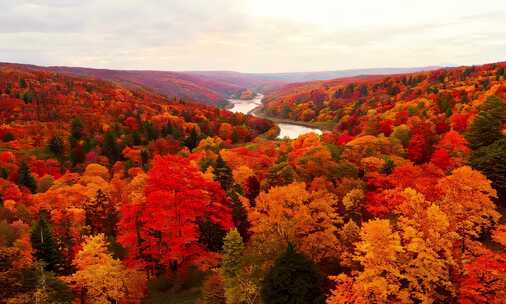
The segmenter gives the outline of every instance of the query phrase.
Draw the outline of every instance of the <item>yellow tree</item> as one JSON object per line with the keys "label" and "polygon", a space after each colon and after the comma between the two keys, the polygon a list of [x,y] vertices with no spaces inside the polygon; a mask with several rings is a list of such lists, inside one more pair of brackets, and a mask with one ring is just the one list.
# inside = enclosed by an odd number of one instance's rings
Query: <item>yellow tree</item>
{"label": "yellow tree", "polygon": [[452,227],[446,214],[436,205],[425,200],[423,195],[408,187],[404,191],[396,190],[396,198],[400,203],[396,211],[400,216],[392,226],[388,220],[376,220],[365,223],[360,232],[360,240],[356,243],[355,260],[359,261],[363,269],[361,272],[352,272],[352,276],[344,275],[332,278],[338,283],[329,300],[332,303],[420,303],[451,302],[455,297],[456,289],[451,279],[451,272],[455,265],[453,257],[453,245],[458,236]]}
{"label": "yellow tree", "polygon": [[337,213],[335,207],[337,203],[336,197],[332,194],[323,190],[312,192],[307,191],[305,183],[293,183],[287,186],[273,187],[267,192],[261,193],[256,200],[256,207],[251,210],[249,216],[252,226],[251,230],[254,234],[254,238],[261,243],[265,249],[276,254],[281,250],[285,248],[288,242],[296,245],[299,250],[316,262],[320,262],[326,259],[338,257],[340,249],[340,243],[338,239],[336,226],[343,221]]}
{"label": "yellow tree", "polygon": [[423,211],[423,215],[417,218],[400,217],[399,222],[399,229],[401,229],[401,241],[405,250],[402,256],[402,262],[399,267],[404,278],[407,283],[407,288],[409,291],[410,299],[417,303],[450,302],[455,295],[455,289],[451,280],[451,272],[452,268],[455,264],[452,255],[453,242],[457,239],[456,233],[451,230],[447,216],[435,205],[433,205]]}
{"label": "yellow tree", "polygon": [[144,273],[133,269],[129,269],[124,266],[121,261],[113,258],[107,249],[107,243],[103,234],[97,234],[99,235],[87,237],[84,242],[83,246],[74,259],[73,263],[77,270],[68,280],[81,290],[81,297],[90,303],[105,304],[109,304],[111,300],[118,301],[124,300],[133,303],[139,302],[143,294],[146,281],[146,277]]}
{"label": "yellow tree", "polygon": [[449,219],[450,223],[462,237],[479,237],[481,233],[491,229],[497,222],[500,216],[492,199],[497,197],[496,192],[492,187],[490,181],[482,174],[478,171],[474,170],[467,166],[464,166],[457,169],[453,170],[451,175],[443,178],[438,183],[438,187],[442,194],[442,197],[439,203],[441,210],[447,214]]}

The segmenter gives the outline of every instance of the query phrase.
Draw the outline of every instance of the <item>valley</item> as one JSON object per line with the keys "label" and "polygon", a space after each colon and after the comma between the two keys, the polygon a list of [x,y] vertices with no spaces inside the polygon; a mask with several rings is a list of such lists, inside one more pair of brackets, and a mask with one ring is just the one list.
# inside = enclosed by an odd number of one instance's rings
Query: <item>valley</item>
{"label": "valley", "polygon": [[[303,125],[299,122],[294,121],[292,122],[280,121],[275,118],[269,117],[265,117],[260,114],[261,117],[267,119],[274,120],[279,128],[280,129],[279,133],[278,138],[285,138],[295,139],[301,135],[313,132],[317,134],[321,134],[322,133],[320,129],[307,126]],[[229,99],[231,107],[227,109],[233,112],[239,112],[245,114],[251,114],[255,116],[259,116],[258,112],[262,107],[262,101],[265,96],[261,94],[257,94],[254,98],[249,100],[233,99]]]}

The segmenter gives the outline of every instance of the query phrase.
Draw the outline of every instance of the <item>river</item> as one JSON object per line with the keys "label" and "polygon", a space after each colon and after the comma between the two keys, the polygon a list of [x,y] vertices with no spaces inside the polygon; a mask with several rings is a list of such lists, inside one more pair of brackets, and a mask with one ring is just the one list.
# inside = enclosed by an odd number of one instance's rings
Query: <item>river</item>
{"label": "river", "polygon": [[[318,134],[322,133],[320,129],[303,126],[294,124],[286,123],[277,123],[280,129],[280,133],[277,138],[286,138],[294,139],[303,134],[314,132]],[[256,97],[250,100],[230,99],[228,100],[232,106],[228,111],[236,112],[240,112],[246,114],[254,114],[255,109],[262,105],[262,100],[264,96],[262,94],[258,94]]]}

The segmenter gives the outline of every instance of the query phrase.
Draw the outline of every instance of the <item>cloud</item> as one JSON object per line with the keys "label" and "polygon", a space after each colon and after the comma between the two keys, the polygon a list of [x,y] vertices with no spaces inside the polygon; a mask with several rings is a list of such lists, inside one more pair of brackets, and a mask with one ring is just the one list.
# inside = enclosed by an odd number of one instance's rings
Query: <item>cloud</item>
{"label": "cloud", "polygon": [[90,0],[86,1],[60,0],[36,1],[0,1],[0,60],[49,65],[66,65],[134,69],[184,70],[223,69],[246,71],[299,71],[394,66],[416,66],[446,63],[469,64],[503,60],[506,49],[504,39],[506,32],[506,10],[500,0],[469,1],[440,1],[432,0],[413,2],[394,0],[375,1],[285,0],[157,0],[145,1],[123,0]]}

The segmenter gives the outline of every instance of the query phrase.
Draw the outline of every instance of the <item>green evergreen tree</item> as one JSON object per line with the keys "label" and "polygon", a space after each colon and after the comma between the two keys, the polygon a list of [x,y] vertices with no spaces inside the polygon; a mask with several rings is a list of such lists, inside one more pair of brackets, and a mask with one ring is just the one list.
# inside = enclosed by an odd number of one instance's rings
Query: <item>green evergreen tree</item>
{"label": "green evergreen tree", "polygon": [[232,279],[236,277],[239,273],[241,269],[241,260],[245,247],[241,236],[238,230],[234,228],[227,233],[224,239],[223,250],[223,256],[221,266],[221,270],[225,279]]}
{"label": "green evergreen tree", "polygon": [[506,198],[506,137],[499,140],[488,146],[482,147],[474,151],[473,152],[470,158],[470,162],[471,166],[483,172],[492,182],[493,187],[498,191],[499,196],[502,200]]}
{"label": "green evergreen tree", "polygon": [[35,180],[31,173],[29,166],[24,162],[22,162],[19,169],[18,178],[18,184],[26,187],[33,193],[37,192],[36,191],[37,185]]}
{"label": "green evergreen tree", "polygon": [[198,242],[204,246],[210,251],[217,252],[221,250],[223,246],[223,240],[227,232],[218,224],[213,222],[208,218],[204,219],[200,219],[197,224],[199,228],[199,237]]}
{"label": "green evergreen tree", "polygon": [[196,130],[194,129],[193,127],[188,137],[185,139],[184,144],[185,146],[189,148],[190,151],[194,149],[198,145],[199,141],[199,138]]}
{"label": "green evergreen tree", "polygon": [[60,263],[62,259],[55,240],[45,214],[41,214],[38,221],[34,224],[31,230],[31,240],[32,246],[35,252],[35,257],[39,260],[45,262],[45,269],[48,271],[58,272],[59,270]]}
{"label": "green evergreen tree", "polygon": [[249,233],[250,223],[247,215],[247,211],[244,207],[239,198],[238,192],[233,189],[229,190],[227,194],[232,202],[232,215],[233,221],[243,239],[248,240],[249,238]]}
{"label": "green evergreen tree", "polygon": [[20,88],[25,88],[27,87],[27,83],[25,79],[21,78],[20,80],[19,78],[19,84]]}
{"label": "green evergreen tree", "polygon": [[232,171],[220,155],[219,155],[215,165],[214,168],[214,180],[219,182],[224,190],[227,191],[232,187],[234,182],[233,178]]}
{"label": "green evergreen tree", "polygon": [[221,262],[220,271],[224,279],[224,286],[226,302],[229,303],[241,303],[241,299],[242,295],[240,287],[237,280],[240,276],[242,265],[243,254],[245,247],[241,236],[237,229],[233,229],[227,233],[224,239],[222,264]]}
{"label": "green evergreen tree", "polygon": [[481,110],[475,118],[472,124],[471,124],[469,132],[465,136],[468,141],[471,148],[476,149],[484,146],[488,146],[503,136],[501,132],[503,124],[506,120],[504,113],[506,110],[506,105],[502,100],[495,96],[490,96],[483,105]]}
{"label": "green evergreen tree", "polygon": [[5,142],[9,142],[14,140],[15,138],[15,137],[12,133],[8,132],[6,133],[2,136],[2,141]]}
{"label": "green evergreen tree", "polygon": [[71,125],[71,134],[70,136],[76,141],[77,141],[83,137],[84,127],[82,121],[78,118],[76,118],[72,120]]}
{"label": "green evergreen tree", "polygon": [[296,174],[292,167],[287,163],[289,162],[284,160],[280,162],[279,159],[276,164],[271,167],[267,177],[267,188],[278,186],[286,185],[292,183],[295,179]]}
{"label": "green evergreen tree", "polygon": [[262,285],[261,292],[262,299],[264,304],[284,304],[289,303],[294,304],[321,303],[325,303],[325,294],[322,286],[324,279],[312,261],[311,261],[303,255],[296,252],[295,248],[290,243],[287,249],[277,260],[265,277]]}
{"label": "green evergreen tree", "polygon": [[102,152],[109,160],[111,165],[113,164],[120,159],[121,155],[121,150],[117,142],[116,141],[116,136],[114,132],[112,131],[108,131],[105,136],[104,141],[102,148]]}
{"label": "green evergreen tree", "polygon": [[50,152],[60,160],[64,159],[64,152],[65,148],[64,146],[64,142],[62,138],[58,136],[54,136],[49,140],[48,144],[48,148]]}
{"label": "green evergreen tree", "polygon": [[136,146],[141,145],[142,141],[141,142],[141,137],[138,131],[133,131],[131,135],[131,140],[133,145]]}

